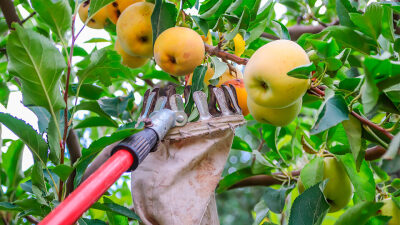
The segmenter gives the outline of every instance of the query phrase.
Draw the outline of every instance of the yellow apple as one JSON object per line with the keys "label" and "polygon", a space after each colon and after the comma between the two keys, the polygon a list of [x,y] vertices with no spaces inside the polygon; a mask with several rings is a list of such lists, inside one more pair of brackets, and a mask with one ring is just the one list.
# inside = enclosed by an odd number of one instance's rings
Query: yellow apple
{"label": "yellow apple", "polygon": [[229,84],[232,84],[235,88],[237,94],[238,102],[239,105],[242,111],[242,114],[245,116],[249,114],[249,111],[247,103],[247,92],[244,86],[244,84],[243,79],[233,79],[222,83],[225,85],[229,86]]}
{"label": "yellow apple", "polygon": [[153,47],[151,17],[154,8],[154,4],[146,2],[139,2],[133,4],[126,8],[119,18],[116,25],[117,35],[121,45],[125,52],[131,55],[139,56],[144,57],[151,57],[153,54]]}
{"label": "yellow apple", "polygon": [[389,221],[387,225],[399,225],[400,223],[400,208],[398,208],[396,204],[391,200],[393,199],[385,199],[383,202],[384,204],[382,208],[380,210],[382,215],[386,216],[390,216],[392,217],[390,221]]}
{"label": "yellow apple", "polygon": [[137,68],[142,66],[148,62],[149,60],[149,58],[137,56],[132,56],[126,53],[121,46],[119,40],[117,39],[115,43],[115,49],[120,56],[121,54],[122,60],[122,64],[131,68]]}
{"label": "yellow apple", "polygon": [[[219,78],[219,82],[217,83],[216,87],[219,87],[224,83],[230,80],[237,79],[243,79],[243,75],[241,71],[238,69],[236,69],[236,75],[233,71],[231,74],[228,68]],[[214,69],[212,67],[208,67],[204,78],[204,82],[206,86],[210,84],[209,80],[213,77],[214,73]],[[191,85],[192,83],[192,81],[193,73],[191,73],[188,80],[187,85]]]}
{"label": "yellow apple", "polygon": [[[353,193],[353,187],[348,176],[343,167],[337,160],[336,158],[332,157],[324,157],[324,174],[323,178],[328,180],[327,184],[323,192],[330,206],[329,213],[335,212],[345,207],[350,201],[352,197]],[[298,185],[298,189],[300,193],[304,192],[305,188],[303,184],[299,178]]]}
{"label": "yellow apple", "polygon": [[[87,23],[87,26],[94,29],[103,29],[106,23],[107,18],[108,16],[107,12],[105,8],[103,8],[96,12],[92,17]],[[90,0],[87,0],[80,4],[78,11],[79,16],[82,22],[85,23],[88,18],[88,12],[90,4]]]}
{"label": "yellow apple", "polygon": [[117,22],[119,17],[126,8],[131,5],[137,2],[142,2],[145,0],[117,0],[107,5],[106,7],[108,15],[108,17],[115,25]]}
{"label": "yellow apple", "polygon": [[249,95],[253,100],[256,103],[263,106],[273,108],[284,108],[290,106],[301,98],[305,93],[309,87],[310,82],[309,79],[300,79],[288,76],[287,72],[297,67],[310,63],[307,53],[295,42],[287,40],[275,40],[263,46],[256,51],[249,60],[245,68],[244,77],[245,86]]}
{"label": "yellow apple", "polygon": [[177,76],[181,76],[192,73],[196,67],[203,63],[205,50],[203,41],[200,35],[199,36],[196,32],[189,28],[183,27],[174,27],[166,30],[159,35],[155,42],[154,49],[154,57],[157,64],[159,66],[166,72],[172,75]]}
{"label": "yellow apple", "polygon": [[259,105],[252,100],[248,93],[247,104],[250,113],[254,118],[256,120],[262,123],[267,123],[276,126],[285,126],[291,123],[298,115],[300,111],[302,104],[302,99],[299,99],[298,101],[286,108],[275,109],[266,107]]}

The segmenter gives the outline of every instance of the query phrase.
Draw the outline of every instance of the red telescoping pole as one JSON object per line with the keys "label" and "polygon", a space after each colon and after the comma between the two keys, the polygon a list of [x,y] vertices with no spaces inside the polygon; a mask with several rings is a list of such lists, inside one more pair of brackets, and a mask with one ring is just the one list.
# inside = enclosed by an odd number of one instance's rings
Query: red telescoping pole
{"label": "red telescoping pole", "polygon": [[79,219],[84,212],[90,208],[108,189],[117,180],[132,166],[134,159],[131,153],[127,150],[119,150],[113,155],[85,181],[75,190],[48,215],[38,224],[41,225],[72,225]]}

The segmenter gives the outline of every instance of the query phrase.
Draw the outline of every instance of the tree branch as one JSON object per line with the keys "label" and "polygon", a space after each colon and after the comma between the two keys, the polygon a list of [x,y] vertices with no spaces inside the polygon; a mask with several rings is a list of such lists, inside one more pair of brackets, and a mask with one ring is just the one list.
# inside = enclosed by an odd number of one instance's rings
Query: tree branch
{"label": "tree branch", "polygon": [[8,27],[10,30],[13,29],[11,25],[12,25],[13,22],[17,22],[17,23],[21,24],[21,22],[18,16],[12,0],[0,0],[0,6],[7,23]]}
{"label": "tree branch", "polygon": [[[239,188],[251,186],[269,186],[277,184],[281,184],[284,182],[281,180],[277,180],[274,176],[280,175],[284,175],[281,173],[275,173],[271,175],[256,175],[242,180],[235,184],[230,187],[229,186],[229,190]],[[366,150],[365,155],[365,160],[370,161],[372,161],[380,158],[384,155],[386,151],[383,147],[379,146],[375,146]],[[292,173],[291,173],[293,177],[298,177],[300,174],[300,170],[296,171],[292,171]]]}
{"label": "tree branch", "polygon": [[[297,40],[302,34],[307,33],[315,34],[320,32],[326,28],[327,27],[340,24],[339,23],[339,20],[336,20],[329,24],[324,24],[327,26],[319,25],[316,26],[312,25],[295,25],[288,28],[289,33],[291,38],[291,40]],[[277,37],[274,35],[267,33],[263,32],[261,36],[262,37],[274,40],[277,40],[281,38]]]}
{"label": "tree branch", "polygon": [[[81,151],[79,139],[75,131],[71,128],[68,136],[66,142],[70,157],[70,165],[73,166],[73,165],[81,156]],[[67,181],[66,186],[66,196],[68,196],[74,189],[74,181],[76,174],[76,170],[74,170],[70,175]]]}
{"label": "tree branch", "polygon": [[238,64],[246,65],[248,61],[248,59],[246,58],[241,58],[235,55],[224,51],[217,47],[212,46],[205,43],[204,42],[205,47],[205,51],[211,56],[215,55],[216,56],[224,60],[229,60],[237,63]]}
{"label": "tree branch", "polygon": [[40,221],[34,217],[30,215],[26,215],[25,217],[30,223],[34,224],[38,224]]}
{"label": "tree branch", "polygon": [[23,24],[35,15],[36,15],[36,12],[32,12],[30,15],[21,21],[21,24]]}

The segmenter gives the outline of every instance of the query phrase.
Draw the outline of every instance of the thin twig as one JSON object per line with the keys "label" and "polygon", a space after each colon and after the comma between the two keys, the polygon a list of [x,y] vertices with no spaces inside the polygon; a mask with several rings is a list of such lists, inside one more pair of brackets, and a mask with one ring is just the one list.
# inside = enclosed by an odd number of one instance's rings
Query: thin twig
{"label": "thin twig", "polygon": [[35,15],[36,15],[36,12],[32,12],[30,15],[21,21],[21,24],[23,24]]}
{"label": "thin twig", "polygon": [[241,58],[233,54],[226,52],[222,50],[217,47],[212,46],[205,43],[204,42],[206,52],[211,56],[215,55],[216,56],[224,60],[229,60],[237,63],[238,64],[246,65],[248,61],[248,59],[246,58]]}
{"label": "thin twig", "polygon": [[40,221],[34,217],[30,215],[26,215],[25,218],[30,222],[33,224],[38,224]]}

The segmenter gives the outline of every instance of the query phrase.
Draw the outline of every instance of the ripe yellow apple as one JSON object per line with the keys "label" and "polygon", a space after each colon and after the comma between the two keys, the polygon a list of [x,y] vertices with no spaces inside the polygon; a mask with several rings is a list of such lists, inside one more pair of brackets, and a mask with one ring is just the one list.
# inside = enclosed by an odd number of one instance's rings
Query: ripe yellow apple
{"label": "ripe yellow apple", "polygon": [[[329,180],[323,192],[330,206],[329,213],[335,212],[345,207],[350,201],[352,197],[353,193],[353,187],[348,176],[343,167],[334,157],[324,157],[324,174],[323,178]],[[299,178],[298,185],[298,189],[300,193],[304,192],[305,188],[303,184]]]}
{"label": "ripe yellow apple", "polygon": [[121,46],[119,40],[117,39],[115,43],[115,49],[120,56],[121,54],[122,60],[122,64],[131,68],[137,68],[142,66],[148,62],[149,60],[149,58],[137,56],[132,56],[126,53]]}
{"label": "ripe yellow apple", "polygon": [[242,114],[245,116],[249,114],[249,111],[247,103],[247,92],[244,86],[244,84],[243,79],[233,79],[222,83],[225,85],[229,86],[229,84],[232,84],[235,88],[237,94],[238,102],[239,105],[242,111]]}
{"label": "ripe yellow apple", "polygon": [[400,207],[399,209],[392,200],[393,199],[385,199],[383,202],[384,204],[382,208],[380,210],[381,214],[385,216],[390,216],[392,217],[390,221],[389,221],[387,225],[399,225],[400,223]]}
{"label": "ripe yellow apple", "polygon": [[[106,23],[107,18],[108,16],[107,12],[105,8],[102,8],[92,16],[92,18],[88,21],[87,26],[94,29],[103,29]],[[90,4],[90,0],[88,0],[83,2],[82,2],[79,7],[78,12],[80,18],[83,23],[85,23],[88,18],[88,12]]]}
{"label": "ripe yellow apple", "polygon": [[146,2],[139,2],[133,4],[126,8],[119,18],[116,25],[117,35],[121,45],[125,52],[131,55],[139,56],[144,57],[151,57],[153,54],[153,47],[151,17],[154,8],[154,4]]}
{"label": "ripe yellow apple", "polygon": [[302,99],[299,99],[298,101],[286,108],[275,109],[266,107],[259,105],[252,100],[250,94],[248,94],[247,103],[250,114],[254,117],[254,119],[262,123],[267,123],[276,126],[285,126],[291,123],[298,115],[300,111],[302,104]]}
{"label": "ripe yellow apple", "polygon": [[[219,87],[224,83],[230,80],[237,79],[243,79],[243,75],[241,71],[238,69],[236,69],[236,74],[233,72],[231,73],[228,68],[219,78],[219,82],[217,83],[216,87]],[[213,77],[214,73],[214,69],[212,67],[208,67],[204,78],[204,82],[206,86],[210,84],[209,80]],[[188,80],[187,85],[191,85],[192,83],[192,81],[193,73],[191,73]]]}
{"label": "ripe yellow apple", "polygon": [[174,27],[166,30],[159,35],[155,42],[154,49],[154,57],[157,64],[166,72],[172,75],[176,76],[180,76],[192,73],[196,67],[200,65],[203,61],[205,51],[204,44],[200,35],[193,30],[189,28],[181,27]]}
{"label": "ripe yellow apple", "polygon": [[263,46],[256,51],[249,60],[245,68],[244,75],[244,82],[249,95],[254,101],[256,103],[263,106],[273,108],[281,108],[288,107],[302,97],[309,87],[310,82],[309,79],[300,79],[288,76],[287,72],[297,67],[310,63],[307,53],[295,42],[287,40],[275,40]]}
{"label": "ripe yellow apple", "polygon": [[117,0],[107,5],[106,7],[108,15],[108,18],[115,24],[116,24],[119,17],[126,8],[131,5],[137,2],[142,2],[145,0]]}

